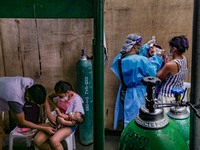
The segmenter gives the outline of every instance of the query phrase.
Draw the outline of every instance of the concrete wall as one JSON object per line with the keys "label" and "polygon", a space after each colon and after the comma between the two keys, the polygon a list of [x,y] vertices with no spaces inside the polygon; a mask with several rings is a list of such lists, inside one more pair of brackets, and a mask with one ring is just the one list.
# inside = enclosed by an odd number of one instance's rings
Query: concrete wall
{"label": "concrete wall", "polygon": [[[32,77],[38,83],[42,83],[47,89],[47,91],[52,91],[56,81],[63,79],[71,82],[76,90],[76,63],[80,57],[80,51],[82,48],[86,48],[88,53],[92,54],[93,24],[93,19],[8,19],[0,19],[0,76],[14,76],[19,75]],[[156,36],[157,43],[167,50],[168,50],[168,42],[171,37],[183,34],[189,38],[190,44],[190,48],[186,55],[188,59],[189,67],[189,74],[186,80],[190,82],[192,30],[193,6],[193,0],[109,0],[105,0],[105,25],[106,42],[108,53],[108,61],[105,67],[105,128],[112,130],[113,128],[113,120],[115,100],[118,88],[119,82],[115,76],[111,71],[109,67],[114,57],[118,54],[121,47],[124,42],[127,35],[131,33],[138,33],[142,35],[144,43],[151,39],[152,34]]]}

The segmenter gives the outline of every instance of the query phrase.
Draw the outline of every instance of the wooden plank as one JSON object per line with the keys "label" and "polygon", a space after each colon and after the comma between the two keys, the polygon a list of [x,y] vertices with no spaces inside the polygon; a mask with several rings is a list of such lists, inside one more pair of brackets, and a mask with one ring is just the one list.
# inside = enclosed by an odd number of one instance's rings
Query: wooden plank
{"label": "wooden plank", "polygon": [[30,19],[26,20],[27,19],[2,19],[2,25],[1,23],[2,31],[2,39],[4,52],[5,66],[5,70],[6,76],[26,76],[33,77],[34,79],[38,78],[37,73],[38,71],[39,73],[39,63],[38,65],[39,60],[37,43],[36,36],[36,28],[35,21]]}
{"label": "wooden plank", "polygon": [[3,41],[3,46],[5,62],[4,66],[6,75],[9,76],[27,76],[31,77],[38,83],[44,84],[47,88],[47,90],[52,90],[56,81],[61,80],[67,80],[73,84],[74,88],[76,88],[76,63],[80,57],[82,48],[86,48],[88,53],[92,53],[93,25],[93,19],[56,19],[58,20],[50,19],[37,19],[39,20],[31,19],[1,19],[2,37]]}
{"label": "wooden plank", "polygon": [[87,52],[91,54],[92,50],[93,28],[93,19],[59,19],[55,20],[44,19],[42,20],[40,19],[37,21],[38,25],[38,39],[40,47],[41,57],[42,77],[41,75],[42,80],[41,82],[46,86],[48,91],[51,91],[58,80],[65,80],[72,83],[75,90],[76,88],[76,64],[80,57],[82,48],[86,48]]}
{"label": "wooden plank", "polygon": [[5,76],[4,67],[4,61],[3,50],[2,46],[3,48],[2,41],[2,36],[1,32],[2,34],[1,28],[0,26],[0,76]]}
{"label": "wooden plank", "polygon": [[20,47],[19,42],[19,36],[17,28],[16,22],[12,20],[1,20],[1,28],[2,44],[3,54],[5,62],[4,61],[5,75],[7,76],[18,75],[22,75],[22,66],[21,68],[22,63],[21,58],[21,54],[19,48]]}

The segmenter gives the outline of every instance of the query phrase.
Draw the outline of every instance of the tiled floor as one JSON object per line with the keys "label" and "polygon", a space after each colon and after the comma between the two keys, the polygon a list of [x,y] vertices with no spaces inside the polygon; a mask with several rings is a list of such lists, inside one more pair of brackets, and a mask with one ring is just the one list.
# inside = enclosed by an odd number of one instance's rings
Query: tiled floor
{"label": "tiled floor", "polygon": [[[119,132],[111,131],[106,131],[105,134],[104,150],[118,150],[119,141],[120,137],[120,133]],[[29,147],[31,148],[26,147],[26,143],[24,139],[15,139],[14,143],[14,147],[13,150],[34,150],[34,146]],[[78,139],[77,133],[76,135],[76,150],[95,150],[95,147],[94,149],[93,144],[89,145],[90,146],[85,146],[81,144],[80,143]],[[8,135],[6,135],[5,141],[5,145],[3,150],[8,150]]]}

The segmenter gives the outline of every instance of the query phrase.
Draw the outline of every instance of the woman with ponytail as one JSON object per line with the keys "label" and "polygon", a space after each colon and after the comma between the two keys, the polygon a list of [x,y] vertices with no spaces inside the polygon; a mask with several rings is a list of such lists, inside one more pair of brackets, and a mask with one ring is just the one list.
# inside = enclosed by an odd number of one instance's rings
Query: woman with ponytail
{"label": "woman with ponytail", "polygon": [[187,60],[185,56],[183,54],[189,47],[189,43],[187,38],[183,35],[179,36],[176,36],[172,38],[169,42],[169,54],[173,59],[165,64],[162,68],[162,69],[158,71],[157,76],[159,78],[162,80],[162,84],[161,88],[159,92],[158,99],[162,101],[161,102],[165,103],[169,103],[175,100],[174,96],[171,91],[173,87],[183,87],[183,83],[186,77],[188,72],[187,65]]}

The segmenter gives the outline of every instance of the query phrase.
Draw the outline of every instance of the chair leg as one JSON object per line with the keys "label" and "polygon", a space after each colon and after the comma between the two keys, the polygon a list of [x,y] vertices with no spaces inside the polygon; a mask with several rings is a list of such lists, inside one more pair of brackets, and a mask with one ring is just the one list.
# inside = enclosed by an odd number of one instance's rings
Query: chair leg
{"label": "chair leg", "polygon": [[26,145],[27,147],[31,147],[31,139],[27,138],[26,139]]}
{"label": "chair leg", "polygon": [[9,150],[13,150],[13,146],[14,136],[13,138],[10,134],[9,139]]}
{"label": "chair leg", "polygon": [[73,144],[73,150],[76,150],[76,144],[74,132],[72,136]]}
{"label": "chair leg", "polygon": [[34,148],[35,150],[39,150],[35,145]]}
{"label": "chair leg", "polygon": [[0,112],[1,115],[0,120],[0,144],[3,144],[1,145],[0,146],[0,150],[1,148],[2,150],[5,145],[5,137],[4,124],[5,126],[4,120],[5,122],[4,117],[4,111]]}
{"label": "chair leg", "polygon": [[73,146],[72,135],[73,133],[70,135],[65,139],[67,143],[68,150],[73,150]]}

